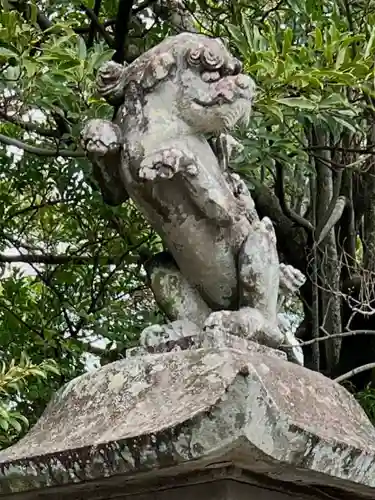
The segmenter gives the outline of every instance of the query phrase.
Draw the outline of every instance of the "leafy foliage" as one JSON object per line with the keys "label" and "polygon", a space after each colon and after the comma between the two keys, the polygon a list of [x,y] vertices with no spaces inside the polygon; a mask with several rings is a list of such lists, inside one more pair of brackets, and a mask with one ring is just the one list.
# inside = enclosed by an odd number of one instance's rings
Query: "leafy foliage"
{"label": "leafy foliage", "polygon": [[14,358],[7,367],[4,362],[1,363],[0,378],[0,445],[3,446],[9,445],[12,441],[18,438],[28,427],[29,423],[26,417],[16,410],[17,401],[23,397],[22,393],[25,385],[28,379],[35,379],[36,383],[41,379],[47,379],[49,373],[59,374],[58,366],[55,360],[44,360],[38,365],[32,363],[28,357],[22,354],[19,362],[16,366]]}
{"label": "leafy foliage", "polygon": [[374,388],[369,387],[357,393],[357,398],[359,402],[365,411],[370,420],[375,424],[375,392]]}

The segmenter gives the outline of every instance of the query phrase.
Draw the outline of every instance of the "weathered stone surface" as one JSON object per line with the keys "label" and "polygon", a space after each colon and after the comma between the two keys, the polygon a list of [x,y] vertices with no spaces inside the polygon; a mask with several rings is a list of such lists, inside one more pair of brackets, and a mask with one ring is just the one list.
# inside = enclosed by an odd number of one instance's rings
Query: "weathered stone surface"
{"label": "weathered stone surface", "polygon": [[[126,67],[110,62],[101,68],[98,74],[98,90],[108,102],[118,107],[113,122],[95,119],[88,122],[82,132],[82,143],[91,162],[105,199],[110,203],[122,203],[129,195],[162,238],[170,256],[169,261],[157,257],[149,268],[149,282],[158,304],[171,321],[192,321],[200,328],[206,323],[211,328],[213,323],[229,324],[232,332],[238,331],[252,339],[258,337],[271,346],[298,346],[287,350],[290,361],[303,362],[300,349],[292,334],[285,335],[277,323],[279,280],[285,270],[279,264],[273,227],[270,219],[259,220],[249,191],[240,177],[228,170],[229,159],[240,146],[226,133],[239,123],[247,121],[250,115],[255,86],[251,78],[241,72],[241,63],[231,54],[220,40],[193,33],[182,33],[174,37],[167,38]],[[287,288],[297,290],[303,281],[293,272],[288,275]],[[143,335],[145,344],[156,343],[155,331],[150,329]],[[166,335],[161,331],[161,342]]]}
{"label": "weathered stone surface", "polygon": [[247,351],[226,347],[212,347],[131,358],[108,365],[93,373],[81,376],[61,390],[32,431],[17,444],[0,454],[0,495],[6,495],[11,491],[25,491],[47,486],[64,485],[121,474],[131,480],[149,470],[171,475],[170,467],[199,469],[208,464],[228,461],[249,470],[286,480],[292,472],[305,484],[330,485],[342,490],[359,489],[368,494],[375,485],[375,431],[360,407],[344,388],[323,376],[270,354],[268,348],[249,343]]}
{"label": "weathered stone surface", "polygon": [[[130,357],[158,353],[158,354],[189,349],[196,349],[212,347],[229,347],[244,352],[258,353],[260,354],[264,353],[268,356],[274,356],[286,360],[287,356],[285,352],[274,349],[271,350],[259,342],[249,342],[247,338],[231,334],[222,329],[202,330],[197,332],[195,329],[188,331],[184,331],[181,337],[168,336],[163,342],[158,341],[154,344],[145,345],[128,349],[125,356]],[[162,333],[169,333],[167,329]],[[155,333],[158,333],[156,329]]]}

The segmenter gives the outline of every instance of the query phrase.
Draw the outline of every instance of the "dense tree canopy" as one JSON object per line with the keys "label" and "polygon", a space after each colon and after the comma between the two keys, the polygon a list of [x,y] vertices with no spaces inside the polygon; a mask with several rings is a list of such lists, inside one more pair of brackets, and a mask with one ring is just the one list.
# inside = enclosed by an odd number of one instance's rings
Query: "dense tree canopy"
{"label": "dense tree canopy", "polygon": [[[94,81],[97,68],[108,58],[126,64],[168,35],[187,29],[222,37],[244,63],[244,69],[257,83],[257,94],[251,123],[235,132],[245,149],[233,166],[249,183],[260,216],[269,215],[276,229],[280,259],[304,272],[308,278],[299,300],[289,304],[289,315],[301,322],[296,333],[305,343],[306,365],[333,378],[375,360],[375,314],[374,291],[375,253],[375,85],[375,2],[339,0],[236,0],[137,1],[123,0],[42,0],[0,0],[0,212],[0,259],[2,274],[0,285],[0,343],[2,367],[0,374],[0,437],[4,446],[19,436],[37,418],[56,389],[91,366],[121,358],[147,324],[163,320],[146,285],[142,269],[143,259],[162,245],[157,235],[152,231],[130,201],[114,208],[105,204],[78,143],[83,121],[93,117],[111,118],[114,110],[96,95]],[[373,390],[366,388],[373,378],[369,369],[349,379],[370,413],[375,410]]]}

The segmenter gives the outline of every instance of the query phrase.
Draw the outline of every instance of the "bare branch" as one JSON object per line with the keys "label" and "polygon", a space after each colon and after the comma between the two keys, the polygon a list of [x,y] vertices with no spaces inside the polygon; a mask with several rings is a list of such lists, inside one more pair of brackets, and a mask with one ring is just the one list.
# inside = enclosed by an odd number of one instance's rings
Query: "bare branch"
{"label": "bare branch", "polygon": [[346,373],[334,379],[335,382],[339,383],[352,377],[357,374],[361,373],[365,371],[371,370],[375,368],[375,362],[372,362],[353,369]]}
{"label": "bare branch", "polygon": [[[107,32],[104,27],[100,22],[95,12],[91,8],[87,7],[83,4],[82,3],[81,7],[91,21],[91,26],[94,26],[95,28],[101,35],[107,44],[110,48],[114,48],[114,42],[112,38]],[[90,48],[90,44],[88,41],[88,45]]]}
{"label": "bare branch", "polygon": [[338,338],[349,337],[359,335],[375,335],[375,330],[352,330],[347,332],[342,332],[338,334],[327,335],[322,337],[316,338],[307,341],[301,342],[296,343],[298,344],[292,345],[285,345],[283,344],[279,347],[287,348],[291,349],[298,346],[305,346],[314,344],[320,342],[326,341],[334,338]]}
{"label": "bare branch", "polygon": [[314,229],[311,222],[302,217],[293,211],[288,205],[285,198],[284,173],[284,168],[281,162],[276,161],[276,174],[275,193],[279,200],[281,208],[284,212],[292,221],[301,226],[311,233]]}
{"label": "bare branch", "polygon": [[11,218],[22,215],[31,211],[35,211],[48,207],[54,206],[59,204],[75,202],[78,200],[70,199],[59,199],[55,200],[48,200],[39,204],[30,205],[30,206],[14,211],[16,212],[11,212],[11,211],[7,214],[8,218],[12,217]]}
{"label": "bare branch", "polygon": [[325,146],[317,145],[313,145],[303,148],[307,151],[315,151],[313,150],[320,151],[331,151],[349,153],[370,154],[370,155],[375,154],[375,148],[374,150],[375,145],[371,145],[365,148],[347,148],[334,146],[324,145]]}
{"label": "bare branch", "polygon": [[[339,196],[335,201],[334,207],[332,207],[332,211],[328,216],[327,220],[319,233],[317,229],[315,237],[317,246],[322,242],[331,230],[340,219],[347,204],[347,200],[345,196]],[[326,212],[329,212],[329,206]]]}
{"label": "bare branch", "polygon": [[67,149],[46,149],[31,145],[19,140],[0,134],[0,142],[7,145],[14,146],[31,154],[44,157],[58,157],[83,158],[86,156],[80,149],[75,151]]}
{"label": "bare branch", "polygon": [[35,254],[22,254],[10,255],[0,254],[0,263],[24,263],[33,264],[56,265],[68,264],[75,265],[94,265],[95,260],[99,260],[99,264],[107,266],[112,265],[117,265],[120,259],[108,256],[97,257],[93,256],[63,255],[43,254],[39,255]]}
{"label": "bare branch", "polygon": [[112,59],[119,64],[123,64],[125,60],[125,56],[126,50],[125,51],[126,40],[128,35],[129,25],[131,17],[134,0],[119,0],[118,12],[117,12],[115,28],[115,40],[114,44],[116,51]]}

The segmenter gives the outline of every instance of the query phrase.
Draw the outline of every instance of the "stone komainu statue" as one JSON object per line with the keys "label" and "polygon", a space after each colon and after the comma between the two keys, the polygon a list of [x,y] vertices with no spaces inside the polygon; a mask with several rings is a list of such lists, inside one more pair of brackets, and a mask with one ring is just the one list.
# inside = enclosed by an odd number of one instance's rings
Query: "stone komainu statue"
{"label": "stone komainu statue", "polygon": [[[154,257],[146,266],[151,287],[158,303],[172,322],[169,326],[148,327],[142,334],[142,343],[149,344],[188,328],[224,330],[275,347],[285,344],[296,345],[293,349],[287,348],[289,359],[302,363],[303,357],[295,337],[283,328],[278,318],[280,296],[295,292],[304,282],[303,275],[290,266],[279,265],[274,229],[269,218],[259,220],[250,193],[242,180],[226,168],[236,143],[226,133],[242,120],[246,122],[249,118],[255,89],[253,81],[241,72],[241,63],[231,55],[221,41],[196,34],[185,33],[166,39],[126,67],[110,62],[100,70],[97,78],[98,90],[105,99],[116,107],[114,121],[90,120],[82,130],[82,143],[92,164],[106,201],[113,204],[123,203],[129,195],[146,218],[163,239],[168,251]],[[214,142],[208,140],[212,135],[216,138]]]}

